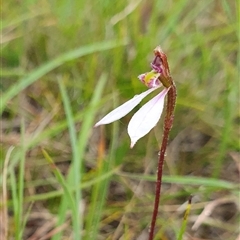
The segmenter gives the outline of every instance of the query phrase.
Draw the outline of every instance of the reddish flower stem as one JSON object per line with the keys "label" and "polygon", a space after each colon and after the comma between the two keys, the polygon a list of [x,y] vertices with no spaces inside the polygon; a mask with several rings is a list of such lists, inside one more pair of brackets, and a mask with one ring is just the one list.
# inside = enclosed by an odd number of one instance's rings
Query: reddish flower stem
{"label": "reddish flower stem", "polygon": [[174,112],[176,101],[176,96],[177,96],[175,83],[174,82],[170,75],[169,65],[168,64],[167,57],[159,46],[154,49],[155,59],[152,65],[161,69],[162,71],[159,79],[163,86],[169,89],[167,96],[167,106],[166,113],[164,121],[164,125],[163,136],[158,162],[157,177],[156,185],[155,200],[151,223],[149,236],[149,240],[153,240],[156,221],[157,219],[159,205],[161,193],[162,177],[163,171],[164,159],[168,141],[169,134],[173,124],[174,116]]}
{"label": "reddish flower stem", "polygon": [[157,174],[156,188],[155,195],[155,201],[154,206],[151,223],[149,235],[149,240],[153,240],[154,236],[154,232],[158,211],[160,199],[162,181],[162,177],[164,161],[164,158],[167,146],[169,134],[173,124],[174,116],[174,110],[176,102],[176,98],[177,94],[176,91],[176,87],[171,77],[168,78],[169,82],[171,85],[167,95],[167,105],[166,114],[164,122],[164,126],[163,137],[159,156]]}

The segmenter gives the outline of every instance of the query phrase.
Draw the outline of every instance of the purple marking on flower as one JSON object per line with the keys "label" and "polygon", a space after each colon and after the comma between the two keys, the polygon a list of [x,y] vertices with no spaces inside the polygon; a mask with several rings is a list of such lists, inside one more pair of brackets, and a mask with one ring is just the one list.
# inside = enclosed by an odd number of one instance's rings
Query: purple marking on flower
{"label": "purple marking on flower", "polygon": [[151,64],[152,69],[153,69],[159,73],[162,73],[162,62],[160,57],[158,56],[157,55]]}
{"label": "purple marking on flower", "polygon": [[145,84],[144,80],[146,75],[148,74],[146,73],[142,73],[144,74],[140,74],[138,77],[138,78],[141,82]]}

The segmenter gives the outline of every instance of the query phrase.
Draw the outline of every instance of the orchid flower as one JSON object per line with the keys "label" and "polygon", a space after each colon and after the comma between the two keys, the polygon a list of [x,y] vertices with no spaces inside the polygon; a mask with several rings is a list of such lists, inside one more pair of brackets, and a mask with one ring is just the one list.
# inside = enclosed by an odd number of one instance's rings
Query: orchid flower
{"label": "orchid flower", "polygon": [[[130,147],[132,148],[138,140],[147,134],[154,127],[155,127],[161,116],[163,110],[164,104],[164,99],[169,89],[165,87],[162,91],[150,100],[144,105],[134,114],[129,123],[128,128],[128,133],[130,137],[131,141]],[[95,128],[100,125],[108,124],[120,119],[126,115],[135,107],[148,95],[152,92],[163,86],[159,79],[163,75],[165,70],[161,60],[157,55],[152,63],[151,62],[152,71],[139,75],[138,77],[142,83],[146,85],[149,89],[145,91],[138,95],[136,95],[131,99],[115,109],[109,113],[98,122],[95,124]]]}

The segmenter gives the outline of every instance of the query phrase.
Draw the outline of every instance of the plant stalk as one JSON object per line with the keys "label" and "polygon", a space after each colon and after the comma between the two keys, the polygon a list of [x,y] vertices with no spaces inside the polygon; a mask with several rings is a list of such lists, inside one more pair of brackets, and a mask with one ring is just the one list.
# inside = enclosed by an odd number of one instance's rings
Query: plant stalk
{"label": "plant stalk", "polygon": [[155,201],[154,206],[151,223],[149,235],[149,240],[153,240],[154,236],[154,231],[157,217],[161,193],[162,177],[163,171],[164,159],[168,141],[169,134],[173,124],[174,116],[174,111],[176,102],[176,98],[177,94],[176,91],[176,87],[172,79],[173,78],[170,79],[171,85],[167,95],[167,104],[166,115],[164,121],[164,125],[163,138],[162,142],[158,161],[157,176],[156,186],[155,195]]}

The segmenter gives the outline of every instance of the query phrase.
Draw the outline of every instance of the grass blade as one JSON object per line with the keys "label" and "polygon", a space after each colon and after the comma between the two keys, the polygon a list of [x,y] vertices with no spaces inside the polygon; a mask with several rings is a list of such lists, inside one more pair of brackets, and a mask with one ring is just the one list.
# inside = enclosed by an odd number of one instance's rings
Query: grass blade
{"label": "grass blade", "polygon": [[[96,107],[100,99],[106,83],[107,77],[104,73],[100,78],[93,94],[93,96],[90,103],[86,108],[87,109],[82,121],[81,131],[80,131],[77,142],[77,146],[76,146],[78,150],[77,157],[77,161],[79,161],[79,167],[78,171],[82,173],[82,162],[84,158],[84,155],[86,147],[88,142],[85,140],[89,138],[90,130],[91,130],[93,126],[94,116],[96,112]],[[66,198],[63,195],[62,201],[60,207],[58,225],[62,224],[64,219],[65,213],[67,210]],[[71,165],[71,167],[69,171],[68,180],[68,184],[73,185],[74,185],[74,173],[76,170],[74,169],[75,165]],[[53,240],[56,240],[60,238],[60,234],[58,234],[54,236]],[[79,235],[77,239],[81,239],[81,235]],[[80,180],[80,189],[81,187],[81,178]]]}
{"label": "grass blade", "polygon": [[80,168],[80,164],[77,147],[77,139],[73,116],[70,101],[68,97],[67,92],[62,80],[59,80],[59,85],[61,94],[63,101],[65,113],[66,115],[69,132],[70,139],[72,150],[72,164],[74,171],[73,175],[74,180],[75,194],[75,203],[74,201],[76,211],[71,213],[76,216],[74,218],[76,221],[73,222],[74,234],[76,236],[80,236],[80,232],[82,228],[83,224],[82,219],[79,214],[79,212],[80,214],[79,205],[81,201],[81,189],[77,187],[82,178]]}
{"label": "grass blade", "polygon": [[86,55],[101,51],[109,50],[110,49],[125,45],[127,44],[127,40],[110,40],[112,41],[107,41],[96,43],[90,45],[84,46],[66,53],[43,65],[35,70],[34,70],[25,77],[21,79],[15,84],[2,96],[0,110],[0,114],[2,113],[6,106],[8,101],[14,97],[20,92],[46,74],[56,68],[60,66],[64,63]]}

